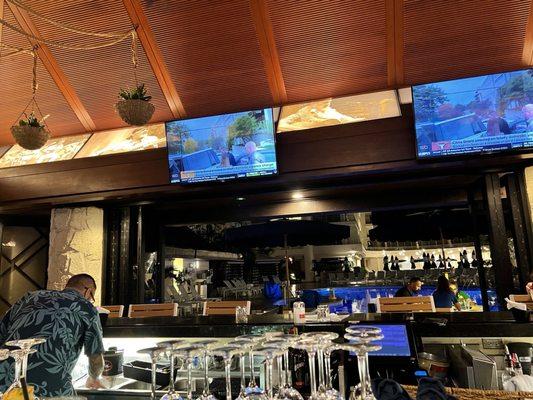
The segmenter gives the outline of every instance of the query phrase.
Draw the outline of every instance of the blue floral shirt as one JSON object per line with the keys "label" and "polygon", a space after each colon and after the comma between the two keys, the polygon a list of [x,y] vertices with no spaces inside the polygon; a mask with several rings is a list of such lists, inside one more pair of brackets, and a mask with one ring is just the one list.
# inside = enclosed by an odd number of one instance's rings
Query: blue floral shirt
{"label": "blue floral shirt", "polygon": [[[94,306],[79,293],[72,289],[66,289],[62,291],[48,291],[44,290],[27,293],[7,312],[0,323],[0,347],[10,340],[38,337],[44,337],[48,341],[36,347],[37,353],[30,356],[28,366],[27,381],[34,386],[36,395],[40,397],[69,396],[74,394],[71,374],[80,355],[83,346],[86,355],[90,356],[103,353],[102,330],[98,312]],[[0,363],[0,392],[5,391],[13,381],[14,371],[12,359]]]}

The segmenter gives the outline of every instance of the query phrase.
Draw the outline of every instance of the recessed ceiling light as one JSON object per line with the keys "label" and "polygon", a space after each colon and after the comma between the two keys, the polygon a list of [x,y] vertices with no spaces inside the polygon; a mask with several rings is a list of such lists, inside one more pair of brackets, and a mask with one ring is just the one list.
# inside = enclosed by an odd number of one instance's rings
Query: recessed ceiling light
{"label": "recessed ceiling light", "polygon": [[297,200],[303,199],[304,197],[303,193],[302,193],[298,191],[294,192],[293,191],[292,198],[292,199]]}
{"label": "recessed ceiling light", "polygon": [[246,200],[245,197],[237,197],[236,200],[238,201],[242,201]]}

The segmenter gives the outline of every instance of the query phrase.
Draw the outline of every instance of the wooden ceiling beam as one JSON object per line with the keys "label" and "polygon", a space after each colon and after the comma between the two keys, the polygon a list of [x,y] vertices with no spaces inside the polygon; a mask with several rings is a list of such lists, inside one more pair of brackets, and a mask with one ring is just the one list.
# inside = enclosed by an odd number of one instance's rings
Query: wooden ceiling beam
{"label": "wooden ceiling beam", "polygon": [[124,6],[133,25],[135,26],[138,37],[143,47],[153,72],[163,93],[174,118],[182,118],[186,117],[186,112],[172,79],[169,71],[164,61],[163,56],[156,42],[155,37],[139,0],[123,0]]}
{"label": "wooden ceiling beam", "polygon": [[404,53],[403,4],[403,0],[386,0],[385,4],[386,8],[386,24],[387,46],[387,83],[389,87],[398,87],[404,85],[404,67],[403,63]]}
{"label": "wooden ceiling beam", "polygon": [[[5,4],[4,0],[0,0],[0,18],[3,19],[4,19],[4,8]],[[2,40],[3,26],[4,25],[0,24],[0,43],[2,43]]]}
{"label": "wooden ceiling beam", "polygon": [[[96,130],[96,126],[84,105],[71,84],[47,45],[40,43],[33,39],[29,38],[28,39],[32,46],[36,47],[36,52],[44,66],[54,81],[58,88],[86,131],[90,132]],[[41,36],[34,22],[26,11],[10,3],[7,3],[10,9],[22,30],[37,37]]]}
{"label": "wooden ceiling beam", "polygon": [[533,0],[530,0],[530,5],[527,24],[526,29],[524,43],[522,58],[522,63],[526,66],[533,66]]}
{"label": "wooden ceiling beam", "polygon": [[277,106],[288,102],[287,95],[278,53],[271,21],[269,15],[268,8],[265,0],[250,0],[250,5],[253,23],[257,36],[265,70],[269,86],[273,100]]}

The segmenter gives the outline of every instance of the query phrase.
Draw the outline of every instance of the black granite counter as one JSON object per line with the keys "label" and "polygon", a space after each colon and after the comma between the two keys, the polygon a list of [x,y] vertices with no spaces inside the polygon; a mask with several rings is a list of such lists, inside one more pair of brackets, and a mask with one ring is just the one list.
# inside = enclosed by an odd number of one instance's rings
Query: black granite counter
{"label": "black granite counter", "polygon": [[[509,312],[458,313],[376,314],[354,314],[343,318],[337,322],[328,322],[310,323],[298,327],[299,332],[322,330],[336,331],[340,333],[344,331],[344,327],[351,322],[372,323],[409,323],[412,327],[414,334],[419,337],[526,337],[533,336],[533,323],[516,323]],[[239,335],[270,330],[287,330],[293,327],[292,318],[285,316],[271,313],[267,314],[250,316],[248,322],[243,324],[236,324],[234,316],[202,316],[186,318],[180,317],[129,318],[109,319],[104,329],[104,336],[109,337],[234,337]]]}

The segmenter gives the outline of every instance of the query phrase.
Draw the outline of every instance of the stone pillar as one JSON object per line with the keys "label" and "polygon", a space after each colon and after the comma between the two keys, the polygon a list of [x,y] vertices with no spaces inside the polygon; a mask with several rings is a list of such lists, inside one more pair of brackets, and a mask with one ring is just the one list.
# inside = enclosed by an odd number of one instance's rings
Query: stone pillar
{"label": "stone pillar", "polygon": [[304,263],[305,281],[307,282],[311,282],[315,280],[315,276],[313,270],[313,263],[314,255],[313,246],[311,245],[306,245],[304,248]]}
{"label": "stone pillar", "polygon": [[81,273],[86,273],[91,275],[97,283],[96,304],[101,304],[103,277],[104,247],[104,227],[103,210],[95,207],[84,207],[82,208],[69,208],[53,209],[51,216],[48,273],[48,279],[47,288],[55,290],[62,290],[70,276]]}

